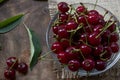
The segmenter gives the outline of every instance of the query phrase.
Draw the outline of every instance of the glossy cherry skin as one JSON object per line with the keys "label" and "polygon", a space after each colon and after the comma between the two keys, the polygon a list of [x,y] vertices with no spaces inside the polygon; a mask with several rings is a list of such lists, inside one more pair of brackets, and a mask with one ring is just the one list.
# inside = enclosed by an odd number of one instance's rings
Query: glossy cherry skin
{"label": "glossy cherry skin", "polygon": [[74,59],[75,60],[70,60],[68,64],[68,68],[72,71],[75,72],[73,71],[78,71],[80,69],[81,65],[79,61]]}
{"label": "glossy cherry skin", "polygon": [[22,62],[18,64],[17,70],[19,73],[26,74],[28,71],[28,65],[26,63]]}
{"label": "glossy cherry skin", "polygon": [[85,26],[84,29],[86,33],[90,34],[93,30],[93,27],[95,26],[89,25],[87,26]]}
{"label": "glossy cherry skin", "polygon": [[54,34],[58,34],[58,26],[53,26],[52,29],[54,33]]}
{"label": "glossy cherry skin", "polygon": [[99,12],[95,10],[91,10],[87,13],[90,15],[99,15]]}
{"label": "glossy cherry skin", "polygon": [[57,7],[58,5],[58,10],[63,13],[67,12],[69,9],[68,4],[65,2],[62,2],[58,3]]}
{"label": "glossy cherry skin", "polygon": [[83,6],[78,6],[76,10],[76,12],[80,14],[81,13],[85,13],[87,11],[85,7]]}
{"label": "glossy cherry skin", "polygon": [[61,38],[68,38],[69,37],[69,33],[66,28],[60,28],[58,31],[58,37]]}
{"label": "glossy cherry skin", "polygon": [[67,53],[65,52],[61,52],[57,54],[57,58],[58,58],[60,63],[64,64],[68,64],[69,60],[67,56]]}
{"label": "glossy cherry skin", "polygon": [[97,60],[95,63],[95,68],[99,71],[104,70],[106,67],[106,62],[105,62],[101,60]]}
{"label": "glossy cherry skin", "polygon": [[64,13],[60,13],[59,16],[60,23],[61,22],[66,22],[68,19],[68,14]]}
{"label": "glossy cherry skin", "polygon": [[87,18],[89,24],[94,24],[92,25],[98,24],[99,20],[99,15],[95,14],[89,14]]}
{"label": "glossy cherry skin", "polygon": [[11,66],[13,69],[16,69],[18,64],[18,59],[15,57],[9,57],[6,61],[7,65],[10,69]]}
{"label": "glossy cherry skin", "polygon": [[81,24],[82,23],[84,25],[88,24],[87,23],[85,18],[86,17],[82,15],[78,17],[78,23]]}
{"label": "glossy cherry skin", "polygon": [[76,48],[71,46],[69,47],[64,51],[67,53],[67,56],[69,60],[76,59],[78,58],[80,54],[79,51],[75,51]]}
{"label": "glossy cherry skin", "polygon": [[108,42],[108,40],[110,36],[111,32],[109,30],[105,30],[102,35],[101,38],[102,36],[102,41],[104,42]]}
{"label": "glossy cherry skin", "polygon": [[68,39],[64,39],[64,38],[60,40],[60,42],[63,48],[65,49],[70,46],[70,43]]}
{"label": "glossy cherry skin", "polygon": [[[116,24],[114,23],[107,29],[111,31],[111,32],[115,31],[116,27]],[[109,21],[110,24],[112,21]]]}
{"label": "glossy cherry skin", "polygon": [[119,36],[117,32],[113,32],[115,33],[111,33],[110,38],[110,42],[117,42],[119,40]]}
{"label": "glossy cherry skin", "polygon": [[99,34],[96,32],[94,32],[90,34],[88,38],[88,41],[91,45],[96,46],[100,44],[101,44],[101,36],[100,36],[96,38],[96,36]]}
{"label": "glossy cherry skin", "polygon": [[67,23],[66,28],[68,30],[73,30],[77,28],[78,26],[78,25],[75,21],[71,21]]}
{"label": "glossy cherry skin", "polygon": [[119,50],[119,46],[116,42],[112,42],[110,45],[111,49],[113,53],[117,53]]}
{"label": "glossy cherry skin", "polygon": [[82,63],[82,68],[87,71],[89,71],[93,70],[95,66],[95,62],[93,60],[89,59],[85,59]]}
{"label": "glossy cherry skin", "polygon": [[99,25],[94,26],[94,27],[93,31],[99,33],[100,33],[103,27],[103,26],[99,24]]}
{"label": "glossy cherry skin", "polygon": [[9,80],[15,80],[16,73],[14,69],[6,69],[4,73],[4,77]]}
{"label": "glossy cherry skin", "polygon": [[84,33],[80,35],[80,39],[78,40],[81,40],[85,42],[87,42],[88,34]]}
{"label": "glossy cherry skin", "polygon": [[89,55],[90,54],[92,50],[91,47],[90,47],[85,44],[84,44],[80,46],[80,49],[83,55]]}
{"label": "glossy cherry skin", "polygon": [[99,45],[95,47],[93,51],[93,54],[95,57],[100,56],[101,53],[103,52],[104,48],[102,45]]}
{"label": "glossy cherry skin", "polygon": [[60,42],[54,42],[51,47],[51,49],[54,53],[58,54],[59,52],[63,51],[63,48]]}

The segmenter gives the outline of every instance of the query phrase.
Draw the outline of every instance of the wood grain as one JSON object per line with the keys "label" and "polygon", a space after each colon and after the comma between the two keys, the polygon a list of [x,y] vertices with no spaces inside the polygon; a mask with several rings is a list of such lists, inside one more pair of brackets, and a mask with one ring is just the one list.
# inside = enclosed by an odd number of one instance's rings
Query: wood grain
{"label": "wood grain", "polygon": [[[0,6],[0,20],[2,20],[4,19],[20,13],[23,13],[29,11],[31,12],[29,13],[25,16],[24,21],[28,27],[32,29],[37,33],[39,38],[40,38],[42,47],[43,49],[43,53],[47,52],[47,48],[45,39],[45,35],[46,31],[50,18],[48,9],[48,5],[47,1],[43,1],[25,0],[9,0],[9,1],[5,3],[6,4]],[[4,80],[3,73],[4,70],[6,66],[6,64],[5,62],[8,57],[12,56],[16,56],[21,61],[23,61],[29,64],[30,49],[28,37],[27,33],[22,23],[21,23],[18,27],[11,31],[5,34],[0,34],[0,43],[2,46],[2,51],[0,51],[0,80]],[[23,76],[23,75],[17,73],[16,80],[56,80],[54,73],[52,71],[52,62],[50,61],[39,61],[38,63],[33,70],[34,71],[29,71],[27,75]]]}

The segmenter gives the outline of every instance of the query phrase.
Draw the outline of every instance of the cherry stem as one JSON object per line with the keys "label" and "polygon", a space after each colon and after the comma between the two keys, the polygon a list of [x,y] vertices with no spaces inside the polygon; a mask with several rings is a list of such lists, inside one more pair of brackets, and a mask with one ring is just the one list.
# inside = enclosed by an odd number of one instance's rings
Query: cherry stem
{"label": "cherry stem", "polygon": [[97,5],[98,1],[99,0],[96,0],[95,5],[93,9],[94,11]]}
{"label": "cherry stem", "polygon": [[100,59],[104,61],[107,61],[108,59],[109,58],[103,59],[105,58],[102,58],[104,54],[106,54],[107,51],[106,50],[101,54],[100,55]]}
{"label": "cherry stem", "polygon": [[50,51],[39,57],[38,56],[38,60],[40,60],[46,57],[47,55],[56,50],[55,48],[54,50]]}
{"label": "cherry stem", "polygon": [[19,59],[16,59],[14,63],[10,66],[9,70],[11,70],[17,61]]}
{"label": "cherry stem", "polygon": [[108,12],[107,10],[103,16],[104,18],[108,13]]}
{"label": "cherry stem", "polygon": [[85,59],[84,55],[83,55],[81,50],[79,50],[82,57],[83,57],[84,61]]}

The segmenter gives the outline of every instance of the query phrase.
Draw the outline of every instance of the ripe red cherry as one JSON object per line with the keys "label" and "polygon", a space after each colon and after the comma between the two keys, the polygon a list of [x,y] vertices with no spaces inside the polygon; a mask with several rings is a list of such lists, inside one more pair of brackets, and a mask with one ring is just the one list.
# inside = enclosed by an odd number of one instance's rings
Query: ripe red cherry
{"label": "ripe red cherry", "polygon": [[89,24],[94,24],[92,25],[98,24],[99,20],[99,15],[95,14],[88,14],[88,15],[87,19]]}
{"label": "ripe red cherry", "polygon": [[93,70],[95,66],[95,62],[93,60],[89,59],[85,59],[82,63],[82,68],[87,71],[89,71]]}
{"label": "ripe red cherry", "polygon": [[76,48],[71,46],[72,47],[68,47],[65,51],[67,54],[67,56],[69,60],[76,59],[78,58],[80,54],[79,55],[79,51],[75,51]]}
{"label": "ripe red cherry", "polygon": [[93,30],[95,32],[96,32],[100,33],[103,27],[102,25],[96,25]]}
{"label": "ripe red cherry", "polygon": [[88,33],[88,34],[92,32],[93,31],[93,27],[95,26],[89,25],[88,26],[84,26],[86,27],[84,28],[86,33]]}
{"label": "ripe red cherry", "polygon": [[66,28],[68,30],[73,30],[77,28],[78,26],[78,25],[75,21],[71,21],[67,23]]}
{"label": "ripe red cherry", "polygon": [[12,67],[12,68],[16,69],[18,64],[18,61],[16,57],[9,57],[6,61],[8,67]]}
{"label": "ripe red cherry", "polygon": [[63,49],[63,48],[60,42],[54,42],[51,47],[51,50],[53,50],[53,52],[57,54],[58,53],[64,50]]}
{"label": "ripe red cherry", "polygon": [[100,18],[98,22],[98,24],[103,25],[103,27],[106,23],[103,16],[99,14],[99,18]]}
{"label": "ripe red cherry", "polygon": [[119,36],[117,32],[113,32],[115,33],[111,33],[110,38],[110,42],[117,42],[119,40]]}
{"label": "ripe red cherry", "polygon": [[93,53],[94,56],[97,57],[95,56],[100,56],[100,55],[103,51],[104,49],[102,45],[99,45],[95,47]]}
{"label": "ripe red cherry", "polygon": [[68,67],[69,69],[74,72],[74,71],[78,71],[80,69],[81,65],[79,61],[77,60],[71,60],[70,62],[69,60]]}
{"label": "ripe red cherry", "polygon": [[97,37],[95,37],[99,34],[96,32],[94,32],[90,34],[88,38],[88,41],[91,45],[96,46],[100,44],[101,42],[101,36]]}
{"label": "ripe red cherry", "polygon": [[52,29],[55,34],[58,34],[58,26],[53,26]]}
{"label": "ripe red cherry", "polygon": [[77,13],[85,13],[86,12],[86,8],[83,6],[78,6],[76,10]]}
{"label": "ripe red cherry", "polygon": [[91,47],[90,47],[85,44],[84,44],[80,46],[80,49],[83,55],[89,55],[90,54],[92,50]]}
{"label": "ripe red cherry", "polygon": [[60,28],[58,31],[58,37],[61,38],[68,38],[69,37],[69,33],[68,33],[66,28]]}
{"label": "ripe red cherry", "polygon": [[87,42],[88,34],[84,33],[80,35],[80,40],[85,41],[83,42]]}
{"label": "ripe red cherry", "polygon": [[82,15],[78,17],[78,23],[81,24],[81,23],[85,25],[87,24],[85,17],[85,16]]}
{"label": "ripe red cherry", "polygon": [[[112,31],[111,32],[115,31],[116,27],[116,24],[114,23],[110,26],[109,26],[108,30]],[[112,21],[109,21],[110,24]]]}
{"label": "ripe red cherry", "polygon": [[103,42],[107,42],[110,36],[111,32],[109,30],[105,30],[102,35],[102,40]]}
{"label": "ripe red cherry", "polygon": [[16,73],[14,69],[6,69],[4,73],[4,77],[9,80],[15,80]]}
{"label": "ripe red cherry", "polygon": [[113,53],[117,53],[119,50],[119,46],[116,42],[112,42],[110,45],[111,49]]}
{"label": "ripe red cherry", "polygon": [[87,13],[90,15],[99,15],[98,11],[94,10],[91,10]]}
{"label": "ripe red cherry", "polygon": [[61,52],[57,55],[57,59],[58,58],[60,63],[67,64],[68,64],[69,60],[67,57],[67,53],[65,52]]}
{"label": "ripe red cherry", "polygon": [[61,39],[61,42],[60,42],[63,48],[65,48],[65,49],[70,46],[69,41],[68,39]]}
{"label": "ripe red cherry", "polygon": [[95,64],[95,68],[99,71],[104,70],[106,67],[106,62],[105,62],[101,60],[97,60]]}
{"label": "ripe red cherry", "polygon": [[19,73],[26,74],[28,71],[28,65],[26,63],[22,62],[18,64],[17,70]]}
{"label": "ripe red cherry", "polygon": [[68,19],[68,14],[64,13],[60,13],[59,16],[60,23],[61,22],[66,22]]}
{"label": "ripe red cherry", "polygon": [[67,12],[69,9],[68,4],[65,2],[62,2],[58,3],[57,7],[58,5],[58,10],[63,13]]}

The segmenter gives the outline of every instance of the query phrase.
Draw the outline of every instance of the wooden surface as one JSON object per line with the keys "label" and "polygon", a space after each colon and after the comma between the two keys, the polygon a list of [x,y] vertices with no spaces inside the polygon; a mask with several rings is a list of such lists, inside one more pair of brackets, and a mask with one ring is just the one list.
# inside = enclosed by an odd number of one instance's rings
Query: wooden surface
{"label": "wooden surface", "polygon": [[[42,1],[24,0],[9,0],[9,1],[5,3],[6,4],[0,6],[0,20],[2,20],[4,19],[12,16],[23,12],[29,11],[31,12],[27,15],[25,17],[24,21],[26,24],[27,25],[37,33],[40,38],[43,50],[43,54],[45,52],[47,52],[47,48],[45,39],[45,35],[46,31],[50,18],[49,16],[48,5],[47,1]],[[26,31],[22,23],[18,26],[18,27],[11,31],[5,34],[0,34],[0,43],[2,46],[2,51],[0,51],[0,80],[4,80],[3,73],[4,70],[6,66],[5,61],[8,57],[14,56],[18,57],[21,61],[25,61],[25,62],[29,63],[29,52],[30,50],[28,36]],[[25,76],[18,74],[17,73],[16,80],[56,80],[54,76],[55,76],[52,71],[52,63],[49,61],[39,61],[38,63],[33,70],[34,71],[29,71],[27,75]]]}

